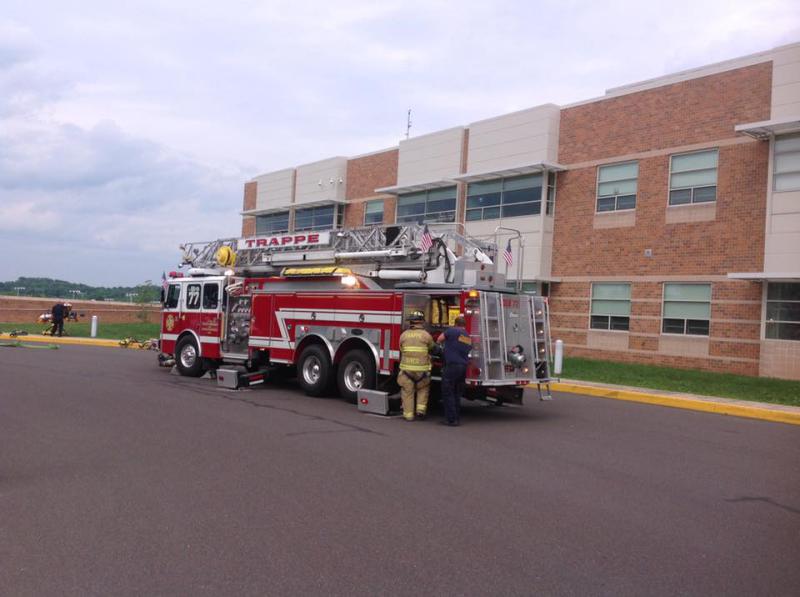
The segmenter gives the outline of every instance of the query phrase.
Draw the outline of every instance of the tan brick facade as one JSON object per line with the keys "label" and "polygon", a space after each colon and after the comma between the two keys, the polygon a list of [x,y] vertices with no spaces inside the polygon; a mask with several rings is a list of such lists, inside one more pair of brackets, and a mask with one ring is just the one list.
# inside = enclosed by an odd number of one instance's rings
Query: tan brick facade
{"label": "tan brick facade", "polygon": [[364,203],[369,200],[384,199],[384,224],[394,224],[396,201],[396,196],[376,193],[375,189],[392,186],[397,183],[398,153],[397,148],[388,150],[350,159],[347,164],[347,187],[346,192],[347,204],[345,208],[344,224],[347,228],[364,226]]}
{"label": "tan brick facade", "polygon": [[[244,184],[243,211],[248,211],[256,209],[257,184],[255,181],[251,181]],[[256,227],[255,222],[255,217],[251,216],[243,216],[242,227],[242,236],[254,236]]]}
{"label": "tan brick facade", "polygon": [[768,120],[770,115],[772,62],[765,63],[620,96],[562,109],[559,134],[559,162],[565,165],[594,160],[600,160],[635,153],[707,142],[735,137],[734,124]]}
{"label": "tan brick facade", "polygon": [[[569,168],[559,175],[553,247],[553,276],[566,281],[552,285],[553,334],[564,339],[571,354],[758,375],[761,308],[761,283],[728,281],[728,272],[762,271],[764,259],[768,144],[735,136],[734,125],[769,118],[771,65],[766,63],[568,108],[562,110],[558,160]],[[708,338],[661,334],[663,283],[671,281],[707,282],[712,284],[711,320]],[[719,148],[716,203],[668,207],[670,155],[703,148]],[[591,282],[611,279],[631,282],[631,312],[629,332],[607,332],[628,337],[627,350],[608,350],[609,342],[589,341],[595,332],[589,329]],[[598,164],[637,159],[639,168],[634,225],[624,221],[597,226],[596,199]],[[625,344],[616,339],[615,348]]]}

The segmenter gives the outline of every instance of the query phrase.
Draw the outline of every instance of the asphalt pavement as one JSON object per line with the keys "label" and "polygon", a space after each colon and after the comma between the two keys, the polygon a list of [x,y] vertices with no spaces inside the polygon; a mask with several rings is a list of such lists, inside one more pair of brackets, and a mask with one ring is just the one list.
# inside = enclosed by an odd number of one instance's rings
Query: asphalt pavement
{"label": "asphalt pavement", "polygon": [[291,381],[246,391],[219,390],[212,380],[180,378],[156,366],[155,353],[63,345],[59,350],[0,348],[0,593],[10,595],[677,595],[796,595],[800,580],[800,427],[562,393],[545,404],[532,399],[520,409],[466,405],[459,429],[438,426],[435,418],[415,423],[363,414],[339,399],[305,397]]}

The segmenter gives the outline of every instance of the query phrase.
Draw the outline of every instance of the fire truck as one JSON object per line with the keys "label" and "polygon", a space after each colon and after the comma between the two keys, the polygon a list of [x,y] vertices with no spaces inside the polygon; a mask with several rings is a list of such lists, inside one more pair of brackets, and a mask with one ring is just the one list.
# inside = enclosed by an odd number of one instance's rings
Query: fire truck
{"label": "fire truck", "polygon": [[[231,365],[267,377],[292,371],[307,395],[318,396],[336,391],[348,401],[356,402],[359,390],[392,390],[400,361],[399,340],[411,312],[423,311],[428,330],[435,338],[462,313],[472,342],[465,398],[501,403],[521,403],[524,387],[534,383],[541,399],[549,399],[551,360],[547,299],[509,288],[497,260],[503,262],[495,242],[467,237],[452,226],[407,224],[324,231],[311,231],[183,244],[181,272],[171,272],[164,286],[159,362],[186,376],[201,376],[205,371]],[[432,381],[440,381],[440,357],[433,357]]]}

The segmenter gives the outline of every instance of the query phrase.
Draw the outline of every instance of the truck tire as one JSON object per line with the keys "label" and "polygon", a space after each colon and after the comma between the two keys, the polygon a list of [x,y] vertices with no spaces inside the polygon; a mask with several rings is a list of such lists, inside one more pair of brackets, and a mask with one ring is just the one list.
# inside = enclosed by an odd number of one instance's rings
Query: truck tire
{"label": "truck tire", "polygon": [[204,372],[204,366],[203,361],[199,354],[198,346],[192,336],[187,335],[180,339],[176,345],[175,354],[175,362],[178,370],[181,375],[191,377],[200,377]]}
{"label": "truck tire", "polygon": [[340,395],[354,405],[357,401],[357,393],[359,389],[374,389],[376,385],[376,370],[373,356],[360,348],[347,352],[338,364],[337,375],[337,383]]}
{"label": "truck tire", "polygon": [[326,350],[320,345],[310,345],[303,350],[297,364],[298,379],[301,386],[307,395],[316,397],[324,395],[330,388],[332,376],[332,364],[329,356]]}

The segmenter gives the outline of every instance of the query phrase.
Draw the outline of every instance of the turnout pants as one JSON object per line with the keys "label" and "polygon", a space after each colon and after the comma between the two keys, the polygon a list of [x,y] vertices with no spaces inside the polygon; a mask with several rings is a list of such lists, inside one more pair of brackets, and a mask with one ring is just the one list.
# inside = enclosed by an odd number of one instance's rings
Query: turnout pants
{"label": "turnout pants", "polygon": [[[420,415],[426,414],[428,401],[430,382],[430,374],[428,371],[420,372],[401,370],[397,377],[397,381],[401,388],[401,394],[404,418],[411,420],[414,418],[415,412]],[[415,407],[415,393],[416,395],[416,410]]]}
{"label": "turnout pants", "polygon": [[465,387],[466,365],[449,363],[445,367],[442,377],[442,396],[445,418],[448,423],[458,423],[460,416],[460,401]]}
{"label": "turnout pants", "polygon": [[51,336],[62,336],[64,328],[64,321],[65,320],[61,319],[55,320],[55,318],[52,322]]}

